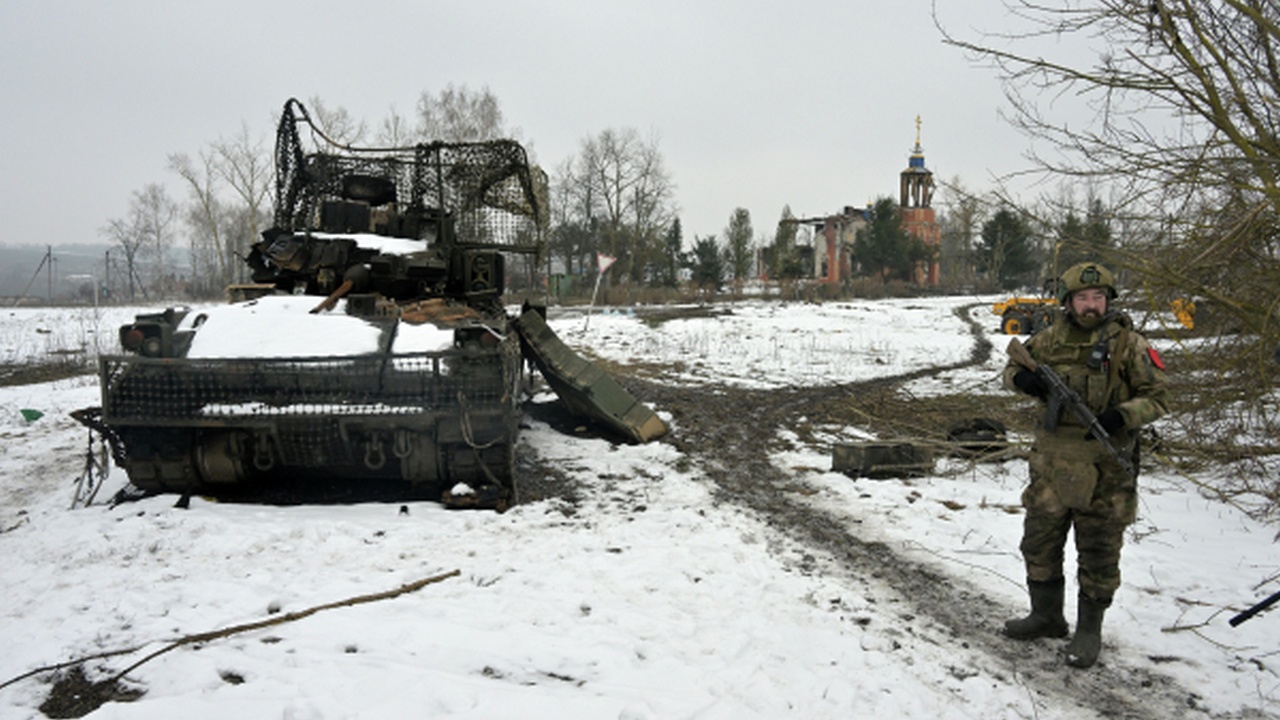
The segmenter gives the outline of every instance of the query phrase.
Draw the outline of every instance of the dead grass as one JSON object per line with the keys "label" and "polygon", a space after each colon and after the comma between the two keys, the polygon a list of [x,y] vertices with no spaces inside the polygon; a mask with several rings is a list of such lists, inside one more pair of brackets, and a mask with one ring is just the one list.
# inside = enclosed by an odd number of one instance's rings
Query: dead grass
{"label": "dead grass", "polygon": [[90,374],[95,371],[91,364],[80,359],[76,358],[71,360],[41,363],[0,364],[0,387],[5,387],[47,382]]}

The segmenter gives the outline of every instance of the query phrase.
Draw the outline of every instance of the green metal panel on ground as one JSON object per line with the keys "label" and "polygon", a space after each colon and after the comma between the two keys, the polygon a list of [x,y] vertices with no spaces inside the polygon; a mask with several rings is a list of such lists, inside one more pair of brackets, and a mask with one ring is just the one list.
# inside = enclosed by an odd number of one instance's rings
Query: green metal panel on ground
{"label": "green metal panel on ground", "polygon": [[910,441],[864,441],[833,446],[833,470],[853,477],[884,478],[918,476],[932,472],[934,465],[934,456],[931,449]]}
{"label": "green metal panel on ground", "polygon": [[528,309],[514,322],[524,343],[525,354],[536,364],[548,383],[572,412],[589,418],[630,440],[642,443],[661,437],[667,430],[665,423],[649,408],[637,400],[604,371],[569,348],[550,328],[536,309]]}

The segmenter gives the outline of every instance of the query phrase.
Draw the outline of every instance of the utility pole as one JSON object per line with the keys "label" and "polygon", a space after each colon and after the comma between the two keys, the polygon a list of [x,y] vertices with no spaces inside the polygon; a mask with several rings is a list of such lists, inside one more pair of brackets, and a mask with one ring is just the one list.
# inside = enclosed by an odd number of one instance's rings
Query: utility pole
{"label": "utility pole", "polygon": [[104,262],[102,288],[104,296],[109,299],[112,293],[111,276],[111,249],[107,249],[104,253]]}

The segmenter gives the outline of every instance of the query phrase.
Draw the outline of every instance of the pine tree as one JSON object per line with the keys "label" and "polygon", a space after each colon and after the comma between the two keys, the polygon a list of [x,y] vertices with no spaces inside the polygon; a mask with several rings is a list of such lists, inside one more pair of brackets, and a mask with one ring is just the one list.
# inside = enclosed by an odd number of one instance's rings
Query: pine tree
{"label": "pine tree", "polygon": [[1034,255],[1030,231],[1027,225],[1019,215],[1008,208],[1002,208],[983,225],[980,239],[975,248],[975,255],[979,271],[984,273],[1002,289],[1013,289],[1021,285],[1034,284],[1029,274],[1036,269],[1037,265]]}
{"label": "pine tree", "polygon": [[693,283],[700,288],[707,289],[721,290],[724,284],[725,270],[724,256],[714,236],[709,236],[695,240],[691,264],[692,278]]}
{"label": "pine tree", "polygon": [[872,206],[868,226],[858,231],[854,245],[854,253],[865,274],[881,277],[886,282],[892,279],[910,279],[913,263],[909,250],[912,238],[903,228],[900,209],[896,201],[889,197],[880,197]]}
{"label": "pine tree", "polygon": [[740,207],[734,210],[725,232],[729,265],[734,279],[739,283],[750,278],[754,258],[751,249],[753,231],[749,211]]}

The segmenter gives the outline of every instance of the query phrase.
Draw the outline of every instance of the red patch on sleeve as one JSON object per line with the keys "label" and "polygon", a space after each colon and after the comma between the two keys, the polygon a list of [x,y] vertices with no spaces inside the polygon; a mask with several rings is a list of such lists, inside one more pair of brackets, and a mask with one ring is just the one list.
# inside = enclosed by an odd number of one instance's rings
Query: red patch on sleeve
{"label": "red patch on sleeve", "polygon": [[1165,366],[1160,356],[1155,348],[1148,347],[1147,351],[1149,358],[1154,365],[1161,370],[1165,370]]}

